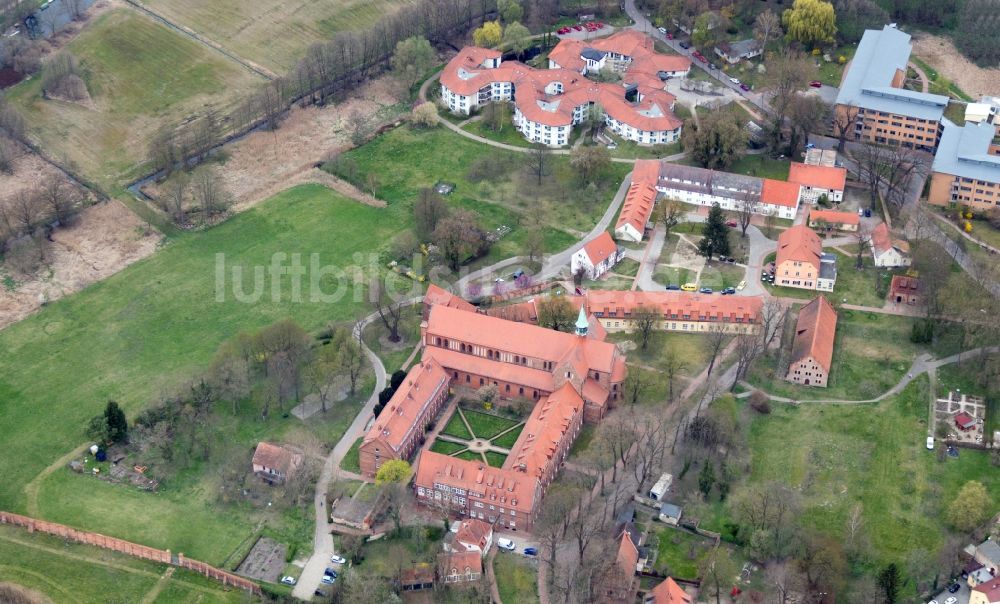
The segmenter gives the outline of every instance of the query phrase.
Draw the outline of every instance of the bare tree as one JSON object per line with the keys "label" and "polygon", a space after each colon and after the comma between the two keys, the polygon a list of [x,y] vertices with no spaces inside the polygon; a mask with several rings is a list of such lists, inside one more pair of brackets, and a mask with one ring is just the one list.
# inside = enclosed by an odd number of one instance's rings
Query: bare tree
{"label": "bare tree", "polygon": [[431,188],[423,188],[414,202],[413,210],[415,222],[414,228],[417,236],[420,240],[425,242],[429,240],[438,224],[448,213],[447,205],[441,195]]}
{"label": "bare tree", "polygon": [[771,41],[780,37],[782,32],[781,25],[781,19],[772,10],[768,9],[758,15],[754,23],[753,34],[756,41],[763,46],[767,44]]}
{"label": "bare tree", "polygon": [[688,364],[685,358],[674,349],[676,348],[670,347],[666,351],[660,364],[660,369],[667,379],[668,391],[668,401],[671,402],[675,401],[674,391],[677,380],[678,374],[688,368]]}
{"label": "bare tree", "polygon": [[859,108],[851,103],[846,105],[833,105],[831,113],[831,123],[834,135],[838,140],[837,151],[843,154],[846,142],[849,138],[853,138],[853,134],[857,117],[859,113]]}
{"label": "bare tree", "polygon": [[863,255],[868,248],[871,241],[871,228],[861,225],[855,233],[855,239],[857,243],[857,249],[855,261],[855,268],[859,270],[863,269],[864,265]]}
{"label": "bare tree", "polygon": [[221,177],[213,168],[203,167],[195,173],[192,185],[195,199],[200,205],[204,220],[208,220],[213,216],[225,212],[231,203],[231,198],[229,193],[226,189]]}
{"label": "bare tree", "polygon": [[760,333],[765,349],[770,346],[775,337],[780,333],[784,325],[784,321],[786,314],[786,310],[783,304],[777,299],[773,297],[767,297],[763,303],[760,318]]}
{"label": "bare tree", "polygon": [[388,339],[392,342],[398,342],[402,339],[399,334],[399,324],[403,306],[402,301],[394,301],[386,288],[382,279],[376,277],[371,280],[369,288],[369,302],[376,311],[385,328],[389,332]]}
{"label": "bare tree", "polygon": [[737,357],[736,374],[731,390],[733,390],[740,380],[745,379],[751,367],[764,349],[763,343],[760,337],[756,334],[745,333],[736,337],[736,353]]}
{"label": "bare tree", "polygon": [[652,306],[638,306],[632,313],[632,325],[639,334],[641,350],[646,350],[653,330],[655,329],[657,323],[661,318],[661,314],[657,308]]}
{"label": "bare tree", "polygon": [[347,117],[347,121],[346,128],[350,135],[350,139],[353,145],[358,146],[362,145],[367,141],[372,129],[368,121],[367,116],[358,109],[354,109]]}
{"label": "bare tree", "polygon": [[741,230],[742,237],[746,238],[746,232],[751,223],[754,214],[758,213],[761,205],[760,195],[753,191],[746,191],[741,195],[737,201],[737,206],[738,220]]}
{"label": "bare tree", "polygon": [[648,379],[644,372],[634,367],[626,376],[622,386],[624,399],[631,405],[636,405],[641,399],[643,395],[651,384],[651,380]]}
{"label": "bare tree", "polygon": [[657,214],[657,222],[664,226],[666,235],[669,235],[673,228],[678,225],[684,213],[681,202],[671,199],[664,199],[659,204]]}
{"label": "bare tree", "polygon": [[184,172],[178,172],[170,181],[165,188],[164,194],[162,197],[162,205],[163,209],[171,218],[177,224],[183,224],[186,219],[186,213],[184,205],[189,182],[189,177]]}
{"label": "bare tree", "polygon": [[15,162],[21,154],[19,147],[13,140],[5,136],[0,135],[0,172],[8,174],[13,174],[15,170]]}
{"label": "bare tree", "polygon": [[632,466],[634,476],[638,487],[642,486],[654,473],[661,466],[667,447],[670,431],[667,425],[667,416],[662,413],[654,413],[650,414],[643,414],[637,426],[639,432],[634,462]]}
{"label": "bare tree", "polygon": [[342,370],[347,376],[349,381],[349,390],[351,397],[356,393],[357,385],[365,365],[365,354],[361,341],[362,333],[360,321],[353,326],[353,330],[349,332],[343,329],[343,335],[337,344],[340,351],[339,359]]}
{"label": "bare tree", "polygon": [[709,355],[709,362],[706,377],[710,377],[714,368],[718,356],[724,347],[729,338],[729,336],[721,325],[713,324],[709,326],[709,330],[704,341],[704,345]]}
{"label": "bare tree", "polygon": [[541,186],[543,178],[549,175],[551,171],[551,156],[545,146],[536,143],[531,146],[529,151],[525,154],[525,164],[530,174],[536,177],[537,185]]}
{"label": "bare tree", "polygon": [[27,190],[19,190],[9,202],[10,211],[14,222],[24,234],[32,235],[37,222],[40,218],[41,210],[39,197],[34,192]]}
{"label": "bare tree", "polygon": [[52,176],[43,181],[40,187],[40,195],[42,202],[47,206],[50,216],[60,225],[66,226],[71,218],[75,204],[71,196],[71,190],[65,186],[61,178],[56,176]]}
{"label": "bare tree", "polygon": [[882,167],[887,161],[888,148],[870,141],[865,141],[860,147],[856,148],[853,153],[858,165],[859,179],[866,184],[870,197],[870,208],[874,209],[878,199],[880,185],[882,184]]}

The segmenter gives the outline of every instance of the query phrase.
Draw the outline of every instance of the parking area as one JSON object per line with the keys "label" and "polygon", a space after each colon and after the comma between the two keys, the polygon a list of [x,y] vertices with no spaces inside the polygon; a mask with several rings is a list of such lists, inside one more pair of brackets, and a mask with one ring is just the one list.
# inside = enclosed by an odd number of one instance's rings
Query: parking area
{"label": "parking area", "polygon": [[[538,550],[539,546],[539,542],[530,535],[524,533],[508,532],[497,532],[494,539],[509,539],[514,543],[515,549],[513,552],[498,548],[498,554],[515,554],[524,556],[524,549],[528,547],[532,547]],[[526,556],[530,558],[535,556]]]}
{"label": "parking area", "polygon": [[941,604],[969,604],[970,595],[970,589],[965,582],[959,580],[960,589],[954,593],[949,593],[948,588],[949,584],[928,603],[932,603]]}

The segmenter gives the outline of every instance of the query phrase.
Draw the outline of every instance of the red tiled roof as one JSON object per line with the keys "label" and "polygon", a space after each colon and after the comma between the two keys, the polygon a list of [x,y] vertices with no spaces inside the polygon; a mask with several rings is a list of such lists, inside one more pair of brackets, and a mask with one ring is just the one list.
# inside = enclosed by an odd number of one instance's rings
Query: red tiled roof
{"label": "red tiled roof", "polygon": [[846,168],[810,165],[793,161],[790,166],[788,181],[798,184],[822,189],[843,191],[845,187],[847,172]]}
{"label": "red tiled roof", "polygon": [[860,225],[860,217],[854,212],[844,212],[828,210],[811,209],[809,216],[809,222],[812,223],[821,220],[828,224],[841,224]]}
{"label": "red tiled roof", "polygon": [[467,544],[477,547],[481,550],[485,550],[486,545],[492,531],[492,527],[486,522],[476,519],[467,519],[462,521],[454,538],[456,542]]}
{"label": "red tiled roof", "polygon": [[476,311],[476,307],[462,298],[432,283],[428,287],[424,297],[424,303],[434,305],[442,305],[469,311]]}
{"label": "red tiled roof", "polygon": [[510,470],[489,467],[481,461],[464,460],[427,450],[421,452],[416,471],[415,484],[431,489],[435,483],[443,484],[486,495],[495,495],[499,504],[527,513],[532,510],[535,496],[540,493],[539,483],[535,478]]}
{"label": "red tiled roof", "polygon": [[980,584],[972,589],[972,591],[981,593],[985,595],[986,601],[990,604],[995,604],[1000,602],[1000,578],[995,578]]}
{"label": "red tiled roof", "polygon": [[583,353],[585,362],[590,369],[611,373],[618,352],[614,344],[592,340],[528,324],[500,319],[481,314],[468,312],[441,306],[434,306],[428,320],[427,337],[440,337],[522,355],[559,363],[574,351],[578,350]]}
{"label": "red tiled roof", "polygon": [[888,227],[884,222],[877,225],[871,232],[871,242],[876,252],[880,254],[884,253],[892,248],[892,242]]}
{"label": "red tiled roof", "polygon": [[800,185],[795,183],[765,178],[762,184],[761,199],[762,203],[794,208],[797,207],[800,193]]}
{"label": "red tiled roof", "polygon": [[723,321],[728,320],[734,322],[738,318],[745,322],[756,321],[762,307],[762,299],[758,296],[735,296],[705,295],[680,291],[652,291],[592,290],[587,293],[588,311],[605,319],[613,314],[620,319],[640,306],[657,308],[665,317],[676,315],[680,317],[689,316],[694,320],[703,320],[708,321],[710,317]]}
{"label": "red tiled roof", "polygon": [[541,479],[551,463],[561,441],[566,438],[576,416],[582,414],[584,402],[569,381],[544,400],[538,402],[532,412],[505,463],[503,467],[531,475]]}
{"label": "red tiled roof", "polygon": [[606,230],[597,237],[591,240],[585,244],[583,249],[590,260],[592,264],[596,265],[614,255],[617,249],[617,246],[610,234]]}
{"label": "red tiled roof", "polygon": [[631,225],[641,236],[649,219],[653,209],[657,192],[653,184],[639,183],[632,182],[626,196],[616,226],[616,230],[627,224]]}
{"label": "red tiled roof", "polygon": [[664,581],[655,586],[646,596],[652,596],[652,601],[648,604],[691,604],[693,601],[692,597],[685,593],[681,587],[671,578],[667,577]]}
{"label": "red tiled roof", "polygon": [[909,295],[921,293],[922,289],[921,283],[919,279],[902,275],[893,275],[890,286],[890,297],[899,294]]}
{"label": "red tiled roof", "polygon": [[829,374],[832,366],[832,359],[836,328],[838,316],[835,310],[824,296],[819,296],[801,308],[797,319],[791,357],[791,362],[796,363],[809,356]]}
{"label": "red tiled roof", "polygon": [[472,374],[479,375],[500,381],[518,384],[550,393],[554,388],[554,377],[550,372],[485,358],[435,346],[425,346],[423,353],[423,358],[433,358],[444,367],[457,369]]}
{"label": "red tiled roof", "polygon": [[482,574],[482,559],[479,553],[472,551],[458,551],[456,552],[445,552],[438,555],[439,569],[442,575],[451,575],[453,570],[457,575],[465,575],[468,568],[472,573]]}
{"label": "red tiled roof", "polygon": [[820,260],[822,253],[822,244],[819,237],[814,231],[803,225],[796,225],[787,229],[778,236],[778,247],[776,257],[776,266],[780,267],[785,262],[790,260],[812,264],[818,271],[820,267]]}
{"label": "red tiled roof", "polygon": [[659,180],[662,165],[660,161],[655,159],[651,160],[637,160],[634,165],[631,177],[633,183],[642,183],[656,186]]}
{"label": "red tiled roof", "polygon": [[959,427],[965,428],[973,425],[976,423],[976,419],[963,410],[955,416],[954,420]]}
{"label": "red tiled roof", "polygon": [[638,549],[627,531],[622,531],[620,538],[617,556],[617,563],[625,576],[631,578],[635,573],[639,557]]}
{"label": "red tiled roof", "polygon": [[423,426],[419,422],[424,405],[441,393],[442,388],[447,389],[449,381],[449,376],[438,362],[432,357],[425,357],[411,368],[403,382],[393,395],[365,437],[363,442],[380,439],[394,450],[398,452],[412,430],[422,430]]}
{"label": "red tiled roof", "polygon": [[252,460],[252,465],[260,465],[266,468],[274,469],[286,475],[296,466],[301,459],[301,455],[291,451],[281,446],[266,442],[260,442],[256,448]]}

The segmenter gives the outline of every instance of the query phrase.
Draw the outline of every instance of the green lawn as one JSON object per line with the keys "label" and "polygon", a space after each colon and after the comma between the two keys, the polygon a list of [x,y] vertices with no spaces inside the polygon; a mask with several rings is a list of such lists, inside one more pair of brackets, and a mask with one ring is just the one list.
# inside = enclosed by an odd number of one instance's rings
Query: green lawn
{"label": "green lawn", "polygon": [[[216,254],[224,254],[228,266],[267,266],[275,252],[317,254],[321,263],[340,264],[354,252],[372,249],[407,225],[408,216],[395,209],[378,209],[352,202],[319,185],[303,185],[289,190],[205,233],[184,235],[158,253],[81,292],[46,306],[37,314],[0,332],[0,441],[20,462],[9,467],[0,489],[0,508],[21,512],[28,506],[24,486],[44,468],[85,441],[84,424],[113,397],[131,417],[205,368],[220,343],[242,330],[254,330],[289,316],[309,330],[368,311],[362,297],[348,281],[339,284],[344,295],[338,302],[311,301],[306,287],[301,302],[291,302],[292,287],[279,288],[280,297],[265,295],[255,303],[238,302],[230,289],[216,302]],[[45,518],[186,553],[216,563],[249,533],[254,523],[250,511],[221,514],[207,504],[215,498],[196,477],[180,476],[176,486],[188,487],[151,496],[57,470],[41,487],[39,508]],[[302,424],[273,414],[269,422],[247,420],[219,426],[220,434],[249,444],[260,435],[280,437]],[[309,429],[326,443],[334,442],[358,412],[356,403],[339,403]],[[318,281],[328,295],[334,290],[335,280],[328,275]]]}
{"label": "green lawn", "polygon": [[[552,251],[562,250],[576,240],[564,230],[589,231],[602,215],[624,176],[632,167],[626,164],[613,164],[604,180],[595,189],[573,185],[580,181],[570,167],[568,156],[552,156],[551,175],[543,179],[541,186],[521,169],[525,161],[525,154],[501,150],[472,141],[442,127],[421,131],[399,126],[361,147],[344,154],[345,159],[353,160],[358,168],[353,179],[363,183],[369,174],[376,174],[380,184],[378,196],[392,204],[410,205],[421,189],[442,181],[456,183],[456,190],[447,197],[450,205],[476,210],[491,228],[505,223],[514,230],[495,247],[497,259],[521,253],[525,230],[520,225],[539,223],[545,227],[546,249]],[[469,170],[475,161],[484,158],[505,168],[496,175],[475,183],[469,180]]]}
{"label": "green lawn", "polygon": [[430,450],[441,454],[450,455],[467,448],[465,445],[443,440],[435,440],[435,442],[431,445]]}
{"label": "green lawn", "polygon": [[496,446],[508,449],[512,448],[516,442],[522,430],[523,429],[513,429],[496,438],[492,439],[492,444]]}
{"label": "green lawn", "polygon": [[840,406],[812,405],[792,406],[775,404],[770,415],[755,416],[749,432],[752,457],[751,481],[783,481],[803,495],[803,521],[837,539],[842,538],[847,515],[856,502],[863,505],[864,526],[873,547],[872,568],[905,559],[908,553],[921,548],[934,555],[948,533],[941,521],[945,510],[966,480],[981,480],[993,499],[993,512],[1000,508],[1000,474],[990,465],[989,454],[965,449],[958,458],[939,462],[936,455],[924,448],[928,403],[928,381],[922,376],[896,397],[876,405]]}
{"label": "green lawn", "polygon": [[515,426],[520,422],[496,415],[468,409],[461,409],[476,438],[489,439],[506,430]]}
{"label": "green lawn", "polygon": [[583,425],[581,428],[579,433],[570,450],[570,456],[573,457],[578,456],[585,452],[589,447],[595,435],[595,427],[592,425]]}
{"label": "green lawn", "polygon": [[473,438],[458,412],[456,411],[442,430],[441,433],[444,434],[467,440]]}
{"label": "green lawn", "polygon": [[531,144],[516,128],[512,121],[511,105],[507,103],[503,103],[499,105],[503,116],[499,130],[497,131],[491,130],[482,119],[478,119],[463,126],[463,130],[490,140],[510,145],[528,148]]}
{"label": "green lawn", "polygon": [[790,166],[790,161],[786,159],[781,160],[769,158],[765,153],[758,155],[745,155],[730,166],[726,171],[732,173],[744,174],[764,178],[768,178],[785,181],[788,177]]}
{"label": "green lawn", "polygon": [[507,552],[502,552],[494,558],[494,570],[497,584],[502,602],[510,602],[520,604],[529,604],[538,602],[537,587],[537,570],[529,560],[522,556]]}
{"label": "green lawn", "polygon": [[471,461],[482,462],[483,459],[480,453],[467,450],[463,452],[456,454],[454,457],[465,460]]}
{"label": "green lawn", "polygon": [[711,287],[717,291],[721,290],[727,287],[736,287],[745,277],[745,268],[731,264],[714,261],[704,267],[701,274],[700,285]]}
{"label": "green lawn", "polygon": [[675,578],[694,580],[698,578],[698,567],[701,561],[711,548],[712,542],[702,537],[677,529],[662,528],[656,532],[658,538],[656,568],[659,571]]}
{"label": "green lawn", "polygon": [[637,275],[640,266],[638,261],[628,258],[624,258],[612,268],[612,271],[618,274],[633,277]]}
{"label": "green lawn", "polygon": [[359,454],[359,449],[364,437],[359,437],[344,456],[341,462],[340,466],[343,470],[356,473],[361,473]]}
{"label": "green lawn", "polygon": [[485,453],[488,464],[493,467],[502,467],[504,463],[507,458],[507,455],[491,451]]}
{"label": "green lawn", "polygon": [[[860,270],[856,268],[856,256],[846,255],[828,249],[824,251],[836,255],[837,277],[833,292],[820,292],[797,288],[776,286],[762,281],[763,286],[771,291],[774,295],[809,300],[813,299],[818,295],[824,295],[831,303],[839,304],[845,301],[850,304],[882,308],[886,301],[884,296],[879,296],[876,287],[876,274],[872,258],[867,252],[863,258],[864,268]],[[888,270],[883,273],[883,277],[886,281],[884,291],[888,292],[888,284],[893,274],[903,274],[905,270]],[[773,255],[769,255],[764,264],[774,260]]]}
{"label": "green lawn", "polygon": [[[110,604],[139,602],[155,585],[168,567],[163,565],[37,533],[33,534],[12,527],[0,526],[0,581],[18,584],[41,593],[57,603]],[[246,595],[241,592],[225,590],[222,585],[186,570],[176,569],[154,602],[176,602],[237,603],[246,601]]]}
{"label": "green lawn", "polygon": [[604,134],[613,140],[617,147],[609,152],[613,158],[636,159],[657,159],[670,156],[679,153],[683,151],[680,141],[668,144],[648,145],[641,145],[633,141],[627,140],[608,130],[605,130]]}
{"label": "green lawn", "polygon": [[653,280],[665,286],[673,284],[679,286],[689,282],[693,279],[696,273],[686,268],[678,268],[670,266],[658,265],[653,276]]}
{"label": "green lawn", "polygon": [[202,111],[209,105],[223,113],[248,93],[260,79],[218,53],[132,10],[118,9],[105,13],[86,26],[78,36],[67,44],[66,49],[79,59],[93,103],[92,107],[59,101],[43,100],[41,96],[41,77],[34,77],[6,92],[23,111],[30,131],[52,155],[72,160],[88,176],[109,189],[125,178],[137,175],[147,154],[147,141],[161,124],[175,124]]}
{"label": "green lawn", "polygon": [[911,333],[913,318],[846,310],[842,309],[839,313],[832,363],[833,367],[827,388],[817,388],[797,385],[784,381],[784,375],[777,371],[774,356],[763,357],[754,366],[747,381],[771,394],[802,400],[825,400],[829,399],[864,400],[880,395],[898,382],[910,367],[915,356],[926,349],[910,342],[909,337]]}

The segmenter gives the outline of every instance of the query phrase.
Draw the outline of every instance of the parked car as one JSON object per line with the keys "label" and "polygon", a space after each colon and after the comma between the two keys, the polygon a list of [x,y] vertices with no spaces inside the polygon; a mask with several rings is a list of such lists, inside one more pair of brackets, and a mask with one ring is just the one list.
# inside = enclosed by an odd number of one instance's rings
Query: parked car
{"label": "parked car", "polygon": [[926,448],[929,450],[934,450],[935,446],[934,436],[928,436],[926,439]]}
{"label": "parked car", "polygon": [[322,597],[326,597],[327,593],[324,591],[320,589],[316,589],[314,593],[315,596]]}
{"label": "parked car", "polygon": [[676,284],[669,284],[666,286],[666,290],[679,290],[681,289],[680,285]]}
{"label": "parked car", "polygon": [[533,547],[527,547],[523,550],[525,555],[530,556],[536,556],[537,554],[537,549]]}
{"label": "parked car", "polygon": [[735,257],[728,257],[726,260],[727,263],[734,264],[736,261]]}
{"label": "parked car", "polygon": [[741,282],[737,285],[736,290],[741,291],[745,288],[747,284],[745,280],[741,280]]}
{"label": "parked car", "polygon": [[872,216],[872,212],[871,209],[865,209],[864,214],[864,216],[869,218]]}
{"label": "parked car", "polygon": [[811,87],[816,88],[822,88],[823,84],[819,80],[814,80],[809,83],[810,88]]}
{"label": "parked car", "polygon": [[680,42],[679,44],[682,49],[689,49],[690,47],[690,45],[688,43],[684,42]]}
{"label": "parked car", "polygon": [[713,64],[715,63],[709,63],[709,68],[713,70],[717,70],[719,68]]}
{"label": "parked car", "polygon": [[751,89],[752,88],[748,85],[744,83],[743,83],[741,84],[740,85],[740,89],[744,91],[750,91]]}
{"label": "parked car", "polygon": [[582,31],[583,28],[582,25],[577,24],[572,27],[577,31]]}
{"label": "parked car", "polygon": [[666,33],[666,38],[669,40],[673,40],[673,34],[671,33]]}
{"label": "parked car", "polygon": [[338,574],[334,569],[327,567],[324,572],[324,576],[329,576],[335,579],[338,578]]}
{"label": "parked car", "polygon": [[734,77],[730,77],[729,80],[732,83],[738,85],[741,83],[739,79]]}
{"label": "parked car", "polygon": [[864,215],[864,210],[861,208],[859,208],[858,211],[858,215],[859,217],[863,217]]}
{"label": "parked car", "polygon": [[296,580],[294,577],[286,575],[281,578],[280,582],[287,585],[294,585],[296,584]]}
{"label": "parked car", "polygon": [[700,293],[705,294],[710,294],[715,293],[713,289],[709,287],[702,287],[699,291]]}
{"label": "parked car", "polygon": [[735,228],[739,225],[738,224],[735,220],[730,220],[726,222],[726,226],[731,228]]}
{"label": "parked car", "polygon": [[516,547],[513,541],[509,539],[505,538],[500,538],[496,541],[499,548],[509,551],[515,551]]}
{"label": "parked car", "polygon": [[945,600],[945,604],[956,604],[959,600],[955,597],[949,597]]}
{"label": "parked car", "polygon": [[736,289],[732,287],[728,287],[724,289],[720,292],[724,295],[732,295],[736,293]]}
{"label": "parked car", "polygon": [[[955,593],[961,589],[961,586],[957,581],[948,587],[948,593]],[[949,598],[946,602],[946,604],[952,604],[948,601],[954,601],[954,598]]]}
{"label": "parked car", "polygon": [[327,575],[324,575],[321,580],[321,584],[331,585],[335,582],[335,578],[331,576]]}
{"label": "parked car", "polygon": [[693,283],[686,283],[681,286],[681,290],[683,291],[690,292],[694,292],[698,290],[697,284]]}
{"label": "parked car", "polygon": [[519,278],[524,275],[524,271],[520,269],[518,269],[512,273],[511,278],[515,280]]}
{"label": "parked car", "polygon": [[337,555],[333,555],[330,559],[331,563],[342,564],[346,564],[346,559],[341,556]]}
{"label": "parked car", "polygon": [[666,28],[662,27],[659,27],[658,30],[660,33],[666,35],[667,33],[667,32]]}

